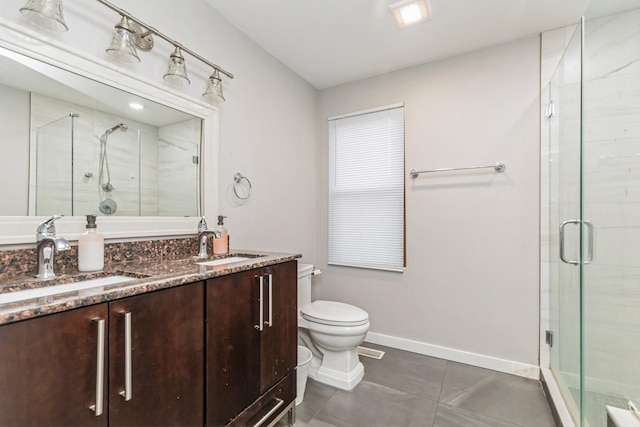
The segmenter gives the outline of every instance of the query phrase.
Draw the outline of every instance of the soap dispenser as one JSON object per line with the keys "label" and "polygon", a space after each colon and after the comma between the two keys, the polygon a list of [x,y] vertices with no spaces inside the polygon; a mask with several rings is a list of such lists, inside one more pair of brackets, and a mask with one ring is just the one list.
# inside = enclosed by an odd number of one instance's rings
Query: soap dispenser
{"label": "soap dispenser", "polygon": [[103,270],[104,266],[104,238],[101,234],[97,232],[96,215],[86,215],[87,221],[86,232],[81,235],[78,240],[78,269],[82,272]]}
{"label": "soap dispenser", "polygon": [[213,253],[216,255],[227,254],[229,251],[229,238],[227,229],[224,226],[223,221],[226,216],[218,215],[218,222],[216,230],[221,233],[222,237],[213,239]]}

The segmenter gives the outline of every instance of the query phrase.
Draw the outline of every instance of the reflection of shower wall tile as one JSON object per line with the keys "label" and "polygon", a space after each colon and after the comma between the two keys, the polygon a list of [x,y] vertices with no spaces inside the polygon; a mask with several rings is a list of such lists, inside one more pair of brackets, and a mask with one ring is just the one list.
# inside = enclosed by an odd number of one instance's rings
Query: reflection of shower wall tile
{"label": "reflection of shower wall tile", "polygon": [[99,148],[95,143],[94,139],[95,129],[95,113],[92,109],[85,112],[79,112],[80,116],[77,121],[78,125],[76,129],[76,140],[74,156],[74,215],[98,214],[97,205],[99,198],[97,187],[97,161],[99,154]]}
{"label": "reflection of shower wall tile", "polygon": [[[116,216],[139,216],[138,188],[139,184],[139,149],[138,145],[139,131],[132,124],[126,123],[129,127],[127,133],[117,130],[108,135],[107,154],[111,183],[115,189],[108,195],[102,195],[113,199],[117,204]],[[99,115],[96,121],[95,137],[98,142],[105,130],[123,122],[121,118],[110,115]],[[104,167],[103,174],[103,181],[107,183],[107,171]]]}
{"label": "reflection of shower wall tile", "polygon": [[[126,123],[130,128],[128,132],[115,131],[108,138],[108,157],[113,186],[117,189],[110,195],[118,204],[117,216],[138,216],[142,205],[144,208],[143,215],[157,215],[158,210],[157,205],[157,128],[145,124],[98,112],[57,100],[34,94],[32,105],[34,127],[53,121],[72,112],[79,114],[75,122],[74,135],[74,215],[85,215],[90,213],[102,215],[98,208],[101,196],[98,190],[100,139],[105,130],[119,123]],[[55,163],[68,170],[70,163],[68,156],[61,150],[53,153],[48,161]],[[61,203],[69,198],[69,194],[58,189],[54,197],[47,197],[47,203]],[[51,212],[61,213],[62,206],[52,205],[45,208]],[[52,182],[53,186],[48,187],[45,193],[52,194],[59,185]],[[138,138],[140,142],[140,153],[138,146]],[[142,190],[143,196],[139,197]]]}
{"label": "reflection of shower wall tile", "polygon": [[[90,110],[43,96],[34,94],[32,101],[32,127],[37,128],[62,116],[67,116],[72,113],[78,114],[74,121],[74,138],[76,142],[74,146],[74,210],[73,214],[80,215],[85,213],[84,205],[86,205],[87,193],[86,184],[81,183],[85,172],[84,168],[89,165],[94,155],[92,147],[85,141],[91,141],[94,127],[94,111]],[[60,150],[52,150],[50,158],[46,161],[56,162],[68,172],[71,162],[67,152]],[[49,203],[59,203],[69,200],[70,193],[59,188],[57,195],[43,193]],[[46,213],[63,213],[58,206],[42,206]],[[93,206],[97,199],[96,191],[91,191]],[[70,135],[67,134],[65,144],[69,144]],[[67,206],[65,214],[71,214]],[[67,183],[65,188],[69,188]]]}
{"label": "reflection of shower wall tile", "polygon": [[140,179],[141,183],[140,190],[141,215],[146,216],[154,216],[159,215],[159,210],[158,177],[159,172],[158,159],[158,142],[159,136],[157,127],[147,127],[142,129],[141,138],[140,163]]}
{"label": "reflection of shower wall tile", "polygon": [[201,131],[201,122],[198,118],[159,128],[159,163],[158,168],[159,174],[158,179],[160,204],[159,208],[161,215],[172,216],[198,216],[198,193],[196,184],[199,178],[199,166],[193,163],[193,156],[199,155],[199,146]]}

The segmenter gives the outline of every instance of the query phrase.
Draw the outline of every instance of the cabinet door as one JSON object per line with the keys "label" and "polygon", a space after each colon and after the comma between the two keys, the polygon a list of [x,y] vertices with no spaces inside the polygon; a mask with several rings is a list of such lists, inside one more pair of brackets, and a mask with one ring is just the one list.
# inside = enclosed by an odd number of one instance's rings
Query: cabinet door
{"label": "cabinet door", "polygon": [[[264,300],[267,323],[261,335],[261,357],[260,361],[261,385],[261,392],[265,392],[288,374],[294,371],[297,365],[297,261],[284,263],[264,268],[262,272],[265,276],[265,294],[269,294]],[[268,290],[268,274],[271,274],[271,291]]]}
{"label": "cabinet door", "polygon": [[[101,388],[104,396],[103,413],[98,416],[89,408],[96,403],[99,323],[95,320],[102,319],[102,327],[106,327],[107,305],[102,304],[23,321],[0,327],[0,426],[107,426],[106,384]],[[106,331],[102,336],[102,345],[106,348]],[[103,361],[103,380],[107,371]]]}
{"label": "cabinet door", "polygon": [[[204,284],[200,282],[110,302],[109,413],[110,426],[173,425],[190,426],[203,425],[204,335]],[[127,382],[127,312],[130,317],[130,351],[131,363],[130,400],[126,400],[125,389]]]}
{"label": "cabinet door", "polygon": [[259,291],[256,269],[208,280],[206,287],[206,348],[207,358],[206,365],[207,426],[223,426],[258,398],[260,386],[260,333],[257,327],[259,319],[258,305]]}

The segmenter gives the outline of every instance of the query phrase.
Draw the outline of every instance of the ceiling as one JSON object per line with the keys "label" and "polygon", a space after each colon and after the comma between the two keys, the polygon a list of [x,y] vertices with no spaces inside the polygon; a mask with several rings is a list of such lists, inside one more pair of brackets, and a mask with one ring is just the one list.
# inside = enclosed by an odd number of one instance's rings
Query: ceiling
{"label": "ceiling", "polygon": [[531,36],[544,31],[576,23],[585,12],[590,0],[430,0],[433,19],[427,22],[399,30],[392,20],[388,6],[399,0],[205,0],[215,9],[263,48],[317,88],[321,89],[445,58]]}

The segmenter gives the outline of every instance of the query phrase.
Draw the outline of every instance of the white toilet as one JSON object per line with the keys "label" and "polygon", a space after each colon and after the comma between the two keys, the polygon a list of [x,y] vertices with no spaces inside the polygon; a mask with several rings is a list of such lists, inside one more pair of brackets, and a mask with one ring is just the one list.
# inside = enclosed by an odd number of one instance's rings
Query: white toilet
{"label": "white toilet", "polygon": [[336,302],[318,300],[311,302],[311,280],[314,270],[314,265],[298,263],[298,332],[299,342],[311,350],[312,354],[311,366],[309,367],[308,376],[319,382],[344,390],[352,390],[362,379],[364,375],[364,367],[359,359],[357,348],[364,340],[370,325],[368,313],[360,308],[347,304]]}

